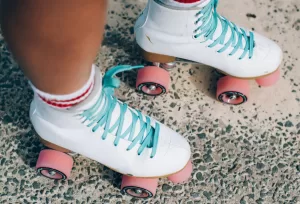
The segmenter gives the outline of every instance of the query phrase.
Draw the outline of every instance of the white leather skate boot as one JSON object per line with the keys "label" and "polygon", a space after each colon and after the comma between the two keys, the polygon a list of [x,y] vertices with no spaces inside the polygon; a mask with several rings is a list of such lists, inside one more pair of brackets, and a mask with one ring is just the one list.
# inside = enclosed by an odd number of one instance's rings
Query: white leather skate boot
{"label": "white leather skate boot", "polygon": [[[255,79],[259,78],[258,83],[263,86],[267,86],[276,82],[279,77],[279,71],[277,71],[282,60],[282,52],[280,48],[276,43],[261,35],[240,27],[218,14],[217,10],[218,0],[203,0],[197,5],[191,8],[182,8],[172,7],[165,5],[159,0],[149,0],[147,6],[136,22],[135,29],[136,41],[143,51],[143,56],[146,60],[154,63],[166,69],[172,68],[174,61],[186,60],[211,66],[215,68],[226,75],[241,79]],[[271,77],[263,78],[272,75]]]}
{"label": "white leather skate boot", "polygon": [[190,175],[191,171],[190,154],[191,154],[189,145],[185,139],[178,134],[157,121],[148,117],[117,100],[113,95],[114,89],[118,87],[120,83],[118,79],[114,78],[116,73],[140,67],[122,66],[118,66],[113,68],[106,73],[103,79],[103,84],[101,75],[97,67],[94,88],[90,96],[80,104],[68,109],[59,109],[52,107],[45,103],[35,94],[34,99],[31,105],[30,116],[33,126],[44,144],[55,150],[43,150],[40,154],[37,164],[37,168],[38,172],[49,178],[60,179],[68,178],[73,162],[69,155],[62,153],[71,151],[83,155],[100,163],[122,174],[127,175],[122,185],[122,189],[133,196],[142,197],[148,197],[154,195],[157,184],[157,179],[149,179],[154,178],[169,176],[171,175],[170,179],[176,182],[180,182],[187,179]]}

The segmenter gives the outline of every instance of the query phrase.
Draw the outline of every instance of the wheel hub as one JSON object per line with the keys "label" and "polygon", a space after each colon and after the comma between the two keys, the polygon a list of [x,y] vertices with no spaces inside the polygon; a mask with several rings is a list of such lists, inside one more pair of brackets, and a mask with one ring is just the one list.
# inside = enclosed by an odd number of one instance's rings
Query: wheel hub
{"label": "wheel hub", "polygon": [[149,191],[146,189],[141,188],[136,186],[127,186],[122,189],[122,192],[134,197],[141,198],[148,198],[153,197],[153,194]]}
{"label": "wheel hub", "polygon": [[56,174],[56,172],[52,170],[51,170],[47,172],[50,174],[48,175],[55,176]]}
{"label": "wheel hub", "polygon": [[152,96],[156,96],[161,95],[165,93],[166,93],[166,89],[162,85],[151,82],[145,83],[147,82],[140,84],[137,89],[145,94]]}
{"label": "wheel hub", "polygon": [[232,100],[238,99],[236,98],[239,97],[235,94],[231,94],[233,95],[229,95],[229,99]]}
{"label": "wheel hub", "polygon": [[247,101],[247,97],[243,94],[238,92],[228,91],[229,92],[225,92],[221,94],[220,94],[218,98],[219,100],[220,101],[227,104],[238,105],[239,105],[246,102]]}
{"label": "wheel hub", "polygon": [[138,188],[137,188],[133,190],[135,191],[134,192],[139,195],[141,195],[143,192],[144,191]]}
{"label": "wheel hub", "polygon": [[147,88],[150,88],[148,89],[152,91],[156,90],[157,87],[155,85],[151,85]]}

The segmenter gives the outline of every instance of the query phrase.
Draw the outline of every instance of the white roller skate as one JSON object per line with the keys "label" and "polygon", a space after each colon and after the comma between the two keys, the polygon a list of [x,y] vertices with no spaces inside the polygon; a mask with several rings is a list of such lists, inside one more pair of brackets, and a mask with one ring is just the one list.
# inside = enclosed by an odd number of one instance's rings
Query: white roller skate
{"label": "white roller skate", "polygon": [[[279,46],[274,42],[256,33],[240,27],[218,14],[217,10],[218,0],[202,0],[197,6],[190,8],[176,8],[165,5],[158,0],[149,0],[147,6],[137,21],[135,27],[136,42],[142,50],[142,54],[146,61],[154,63],[157,67],[147,68],[140,70],[137,87],[141,91],[150,95],[158,95],[164,93],[167,89],[169,81],[169,74],[164,70],[172,69],[175,65],[174,61],[188,61],[205,64],[213,67],[227,76],[220,79],[217,90],[217,98],[222,102],[236,105],[246,102],[249,91],[249,85],[247,79],[256,79],[257,83],[262,86],[268,86],[273,84],[280,78],[279,67],[282,60],[282,52]],[[163,75],[157,82],[157,75]],[[163,86],[164,92],[156,91],[162,88]],[[166,69],[161,71],[158,67]]]}
{"label": "white roller skate", "polygon": [[157,121],[148,117],[119,101],[113,96],[115,88],[119,87],[120,81],[113,77],[119,72],[143,67],[141,66],[132,67],[130,66],[119,66],[111,69],[106,73],[102,81],[100,72],[97,67],[94,88],[90,96],[83,102],[69,109],[58,109],[50,106],[45,103],[35,94],[34,99],[31,105],[30,114],[31,121],[43,144],[51,149],[42,150],[39,156],[36,167],[37,171],[41,174],[49,178],[56,179],[65,179],[69,177],[73,163],[72,157],[65,153],[75,152],[94,160],[122,174],[123,174],[122,191],[133,196],[147,198],[155,194],[159,177],[167,177],[174,182],[182,182],[188,179],[192,170],[192,165],[189,160],[191,154],[189,145],[185,139],[178,134]]}

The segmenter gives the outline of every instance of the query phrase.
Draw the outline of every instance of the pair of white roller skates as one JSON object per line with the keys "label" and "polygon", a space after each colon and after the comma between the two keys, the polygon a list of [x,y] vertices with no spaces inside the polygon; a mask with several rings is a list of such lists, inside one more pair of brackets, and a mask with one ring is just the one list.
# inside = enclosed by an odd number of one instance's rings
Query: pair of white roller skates
{"label": "pair of white roller skates", "polygon": [[45,145],[50,148],[41,152],[36,165],[37,171],[44,176],[54,179],[64,179],[69,178],[73,163],[72,157],[68,153],[75,152],[97,161],[123,175],[121,190],[125,193],[136,197],[145,198],[151,197],[155,194],[159,177],[167,177],[172,181],[176,183],[187,181],[191,174],[192,170],[190,146],[184,138],[157,121],[131,108],[113,97],[114,89],[119,86],[119,81],[114,77],[116,73],[138,68],[137,89],[149,95],[159,95],[167,92],[170,81],[169,72],[175,65],[174,61],[183,60],[210,65],[226,75],[218,81],[217,97],[221,102],[238,105],[246,102],[249,92],[248,79],[255,79],[261,86],[268,86],[274,84],[279,78],[279,67],[282,57],[282,51],[274,42],[258,34],[239,27],[217,13],[217,0],[204,0],[196,7],[185,9],[168,7],[157,0],[149,0],[146,8],[140,16],[135,25],[135,32],[137,43],[142,50],[143,57],[148,61],[153,63],[153,66],[118,66],[109,70],[102,79],[99,71],[96,72],[95,87],[87,100],[67,110],[59,110],[46,105],[36,94],[31,105],[30,116],[35,129]]}

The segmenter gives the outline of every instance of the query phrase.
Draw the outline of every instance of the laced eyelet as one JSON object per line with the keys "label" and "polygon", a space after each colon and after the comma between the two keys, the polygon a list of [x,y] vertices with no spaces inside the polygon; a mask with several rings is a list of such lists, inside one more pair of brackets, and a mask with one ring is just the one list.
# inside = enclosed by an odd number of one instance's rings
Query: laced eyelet
{"label": "laced eyelet", "polygon": [[[216,32],[219,27],[218,21],[221,21],[222,23],[220,26],[222,31],[218,38],[218,39],[222,39],[226,37],[228,33],[228,30],[231,30],[231,35],[228,42],[239,46],[243,45],[243,40],[245,40],[247,44],[250,44],[254,49],[255,45],[254,34],[250,30],[249,32],[237,26],[232,22],[228,20],[219,14],[216,10],[218,4],[218,0],[211,0],[201,11],[192,14],[195,15],[195,19],[193,19],[191,23],[194,21],[194,24],[197,24],[199,30],[203,31],[203,35],[201,32],[201,38],[208,38],[208,36],[211,41]],[[219,42],[218,43],[219,44],[223,45],[222,52],[213,51],[219,53],[223,53],[229,46]],[[246,55],[245,57],[239,58],[239,60],[247,59]],[[208,48],[215,47],[217,43],[211,45],[214,45]],[[233,49],[235,50],[234,54],[236,59],[237,57],[235,54],[237,50]],[[192,38],[197,39],[196,35]],[[250,60],[253,57],[249,57]],[[229,57],[233,55],[228,55]],[[251,53],[251,51],[248,52]]]}
{"label": "laced eyelet", "polygon": [[[108,70],[104,77],[107,83],[103,89],[99,97],[93,106],[86,110],[82,112],[80,120],[85,124],[91,134],[95,132],[100,128],[104,131],[102,135],[99,139],[105,141],[109,133],[112,134],[110,128],[114,127],[114,128],[118,127],[122,129],[124,124],[121,119],[117,121],[113,124],[110,124],[112,119],[110,116],[118,105],[120,109],[119,118],[125,119],[127,111],[132,114],[132,121],[135,121],[135,124],[140,121],[140,134],[136,135],[134,139],[139,140],[142,146],[137,153],[138,153],[139,157],[144,150],[148,146],[153,149],[152,152],[154,155],[158,144],[159,133],[157,131],[161,125],[159,123],[155,123],[155,128],[151,126],[150,131],[148,128],[152,122],[149,117],[144,118],[143,114],[139,111],[130,110],[126,104],[118,100],[113,96],[114,90],[117,86],[119,81],[117,80],[108,80],[115,76],[122,71],[126,71],[143,68],[145,66],[139,65],[140,66],[119,65]],[[122,138],[121,135],[115,134],[116,140],[111,143],[116,147],[118,145],[118,141]],[[130,131],[126,131],[127,135],[131,135],[133,130],[134,132],[137,125],[132,126]],[[126,151],[130,151],[132,147],[128,145]],[[106,117],[106,121],[102,120]],[[85,123],[86,120],[90,123]],[[115,104],[113,106],[109,104]]]}

